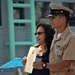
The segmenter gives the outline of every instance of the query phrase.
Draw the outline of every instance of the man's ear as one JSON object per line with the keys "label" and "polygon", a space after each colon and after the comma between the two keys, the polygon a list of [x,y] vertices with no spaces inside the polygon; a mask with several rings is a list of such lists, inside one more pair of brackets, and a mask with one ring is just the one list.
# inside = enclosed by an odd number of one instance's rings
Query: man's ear
{"label": "man's ear", "polygon": [[64,15],[62,18],[63,21],[66,21],[66,17]]}

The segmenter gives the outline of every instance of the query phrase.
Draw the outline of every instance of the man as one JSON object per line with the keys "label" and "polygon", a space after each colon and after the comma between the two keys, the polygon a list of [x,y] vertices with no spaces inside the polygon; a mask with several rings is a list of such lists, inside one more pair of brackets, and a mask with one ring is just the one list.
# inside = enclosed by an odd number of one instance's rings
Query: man
{"label": "man", "polygon": [[68,73],[71,69],[72,71],[74,67],[73,65],[75,58],[75,35],[74,34],[70,29],[68,25],[69,19],[69,15],[73,13],[74,12],[70,9],[66,7],[57,5],[55,4],[50,3],[50,5],[49,5],[51,10],[50,15],[47,16],[51,18],[51,21],[52,27],[56,29],[56,35],[55,33],[54,38],[50,49],[50,53],[49,60],[50,58],[50,63],[46,63],[42,65],[44,66],[49,69],[50,69],[50,73],[52,73],[49,75],[67,75],[67,71]]}

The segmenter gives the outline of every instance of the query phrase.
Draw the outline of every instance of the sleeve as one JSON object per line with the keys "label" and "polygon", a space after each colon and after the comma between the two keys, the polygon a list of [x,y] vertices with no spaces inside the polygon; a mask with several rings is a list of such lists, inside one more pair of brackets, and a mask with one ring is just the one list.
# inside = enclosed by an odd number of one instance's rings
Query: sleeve
{"label": "sleeve", "polygon": [[75,37],[71,37],[70,41],[68,43],[66,50],[64,52],[62,60],[75,60]]}

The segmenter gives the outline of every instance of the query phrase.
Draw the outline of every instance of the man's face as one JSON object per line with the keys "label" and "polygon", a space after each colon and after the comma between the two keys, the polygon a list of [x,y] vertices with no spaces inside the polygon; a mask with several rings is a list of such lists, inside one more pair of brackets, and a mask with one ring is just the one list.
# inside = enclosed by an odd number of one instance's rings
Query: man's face
{"label": "man's face", "polygon": [[52,15],[51,23],[52,27],[57,29],[61,27],[64,23],[64,16],[60,15],[54,15],[53,17]]}

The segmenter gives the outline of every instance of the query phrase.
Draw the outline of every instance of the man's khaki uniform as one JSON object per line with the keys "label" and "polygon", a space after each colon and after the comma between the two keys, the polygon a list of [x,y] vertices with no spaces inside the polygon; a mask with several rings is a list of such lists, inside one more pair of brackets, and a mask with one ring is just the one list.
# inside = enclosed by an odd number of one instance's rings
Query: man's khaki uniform
{"label": "man's khaki uniform", "polygon": [[[63,60],[75,60],[75,34],[71,31],[69,27],[67,27],[63,32],[59,38],[57,40],[57,32],[54,36],[54,37],[51,47],[50,51],[51,49],[49,58],[50,59],[50,61],[49,59],[50,63],[55,63],[59,62]],[[74,65],[73,67],[73,61],[71,65],[71,66],[67,68],[63,69],[58,69],[60,70],[54,69],[50,69],[51,73],[50,75],[66,75],[66,72],[71,69],[73,69]]]}

